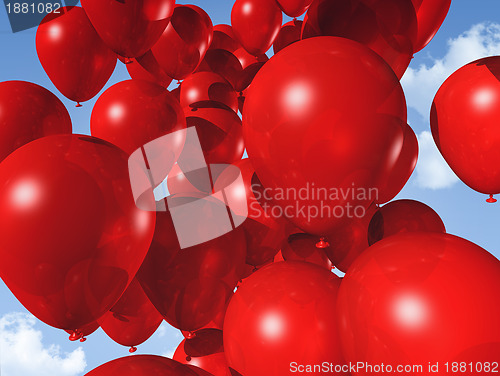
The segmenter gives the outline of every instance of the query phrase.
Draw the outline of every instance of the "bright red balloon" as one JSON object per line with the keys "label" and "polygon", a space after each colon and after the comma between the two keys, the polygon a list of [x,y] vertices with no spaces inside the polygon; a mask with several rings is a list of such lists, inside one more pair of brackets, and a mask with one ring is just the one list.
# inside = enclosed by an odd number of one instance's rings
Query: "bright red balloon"
{"label": "bright red balloon", "polygon": [[305,13],[309,7],[313,2],[313,0],[276,0],[278,5],[287,16],[292,17],[298,17]]}
{"label": "bright red balloon", "polygon": [[141,344],[151,337],[158,328],[163,320],[163,316],[157,311],[144,292],[139,282],[134,278],[118,302],[113,306],[111,310],[98,320],[101,327],[110,338],[121,345],[129,347],[131,352],[135,352],[136,346]]}
{"label": "bright red balloon", "polygon": [[289,236],[286,242],[284,242],[281,252],[282,258],[286,261],[300,261],[312,263],[322,267],[329,271],[332,269],[332,263],[327,256],[324,250],[316,246],[321,241],[318,236],[302,233],[297,233]]}
{"label": "bright red balloon", "polygon": [[145,144],[157,138],[175,131],[181,130],[186,127],[186,121],[179,103],[165,88],[149,82],[140,80],[127,80],[118,83],[106,90],[98,99],[93,109],[91,117],[91,131],[92,135],[108,141],[118,146],[126,152],[130,154]]}
{"label": "bright red balloon", "polygon": [[223,343],[223,334],[222,330],[214,329],[203,329],[197,331],[193,337],[189,339],[185,339],[180,343],[175,352],[173,359],[181,363],[196,366],[206,371],[215,376],[231,376],[230,372],[225,359]]}
{"label": "bright red balloon", "polygon": [[451,5],[451,0],[412,0],[414,6],[416,11],[418,26],[418,33],[417,42],[414,47],[414,52],[417,52],[421,50],[430,42],[437,32],[444,21],[447,15]]}
{"label": "bright red balloon", "polygon": [[232,28],[230,25],[223,24],[219,24],[214,26],[213,31],[213,40],[209,48],[210,49],[222,49],[232,53],[236,50],[242,47],[240,43],[237,41]]}
{"label": "bright red balloon", "polygon": [[315,0],[309,9],[304,20],[302,38],[304,39],[319,36],[334,36],[348,38],[363,44],[375,51],[392,67],[398,78],[402,77],[411,61],[417,37],[417,22],[415,10],[411,0]]}
{"label": "bright red balloon", "polygon": [[326,360],[335,364],[342,364],[336,319],[336,302],[340,281],[336,275],[317,266],[305,262],[285,261],[271,264],[254,273],[242,283],[231,300],[226,315],[224,325],[224,348],[228,365],[240,374],[247,376],[273,375],[278,376],[291,375],[291,362],[302,364],[320,364]]}
{"label": "bright red balloon", "polygon": [[138,210],[132,196],[128,172],[127,155],[115,146],[97,138],[79,135],[60,135],[46,137],[32,142],[15,151],[0,164],[0,234],[0,276],[19,301],[40,320],[54,327],[69,330],[77,330],[99,318],[116,303],[138,270],[146,254],[153,235],[155,214]]}
{"label": "bright red balloon", "polygon": [[85,376],[165,376],[196,376],[199,374],[189,367],[171,359],[154,355],[137,355],[135,356],[129,356],[113,360],[100,366],[89,372]]}
{"label": "bright red balloon", "polygon": [[301,40],[303,21],[293,20],[283,25],[273,44],[273,50],[275,54],[282,50],[284,48],[291,44]]}
{"label": "bright red balloon", "polygon": [[15,150],[33,140],[46,136],[58,134],[71,133],[72,129],[71,119],[66,108],[56,96],[44,88],[33,83],[21,81],[6,81],[0,83],[0,162]]}
{"label": "bright red balloon", "polygon": [[446,233],[445,225],[440,217],[432,208],[421,202],[413,200],[404,199],[390,202],[377,210],[370,222],[368,232],[368,242],[371,245],[385,238],[395,235],[408,232],[429,232]]}
{"label": "bright red balloon", "polygon": [[451,75],[440,88],[434,99],[431,112],[431,128],[434,141],[447,163],[462,181],[475,191],[486,194],[500,194],[500,130],[498,126],[498,120],[500,116],[500,57],[496,56],[481,59],[466,65]]}
{"label": "bright red balloon", "polygon": [[136,79],[148,81],[159,85],[165,88],[168,88],[172,81],[172,78],[167,75],[161,68],[150,50],[143,55],[136,58],[133,62],[126,64],[127,70],[132,79]]}
{"label": "bright red balloon", "polygon": [[141,56],[153,47],[158,40],[169,23],[174,10],[175,0],[82,0],[81,3],[90,20],[100,36],[109,47],[119,55],[127,58],[131,58]]}
{"label": "bright red balloon", "polygon": [[403,129],[400,124],[406,124],[406,103],[401,86],[389,66],[375,53],[361,44],[344,38],[317,37],[295,43],[273,57],[258,73],[248,91],[243,118],[243,128],[246,148],[255,170],[263,185],[287,218],[307,233],[324,235],[335,227],[359,206],[366,209],[375,199],[378,185],[387,179],[395,164],[403,143]]}
{"label": "bright red balloon", "polygon": [[385,182],[380,185],[377,200],[376,198],[375,203],[380,204],[388,202],[398,195],[406,184],[413,172],[416,166],[418,158],[419,148],[417,137],[412,129],[409,125],[402,125],[404,129],[404,138],[403,145],[395,166]]}
{"label": "bright red balloon", "polygon": [[270,48],[279,32],[282,24],[282,13],[275,1],[265,0],[236,0],[231,12],[231,22],[232,28],[237,39],[241,44],[250,54],[255,55],[263,54]]}
{"label": "bright red balloon", "polygon": [[183,108],[188,107],[196,107],[205,104],[210,101],[217,102],[226,106],[237,114],[238,108],[238,103],[237,94],[230,83],[227,82],[224,78],[217,74],[212,72],[198,72],[190,75],[181,84],[180,103]]}
{"label": "bright red balloon", "polygon": [[176,5],[171,22],[164,31],[157,43],[150,49],[160,65],[167,75],[175,79],[179,80],[183,79],[196,70],[209,47],[213,37],[213,26],[209,16],[204,10],[194,5]]}
{"label": "bright red balloon", "polygon": [[62,7],[60,11],[63,15],[51,13],[47,15],[37,29],[36,40],[36,46],[38,57],[45,71],[52,82],[63,95],[69,99],[78,103],[87,101],[96,96],[108,81],[115,68],[117,60],[115,53],[106,46],[92,26],[84,10],[79,7]]}
{"label": "bright red balloon", "polygon": [[[412,374],[441,375],[451,373],[452,362],[472,362],[474,368],[478,361],[497,362],[500,351],[500,261],[480,247],[466,240],[447,234],[425,233],[408,233],[387,238],[371,247],[356,260],[343,279],[338,297],[338,320],[343,352],[348,363],[366,362],[371,365],[391,365],[395,370],[398,365],[423,366],[422,371],[408,372]],[[439,362],[439,373],[428,372],[429,362],[434,365]],[[374,375],[370,370],[362,369],[355,374],[361,375]],[[474,370],[465,373],[472,375],[485,375],[489,373]],[[449,372],[445,370],[445,362],[449,362]]]}

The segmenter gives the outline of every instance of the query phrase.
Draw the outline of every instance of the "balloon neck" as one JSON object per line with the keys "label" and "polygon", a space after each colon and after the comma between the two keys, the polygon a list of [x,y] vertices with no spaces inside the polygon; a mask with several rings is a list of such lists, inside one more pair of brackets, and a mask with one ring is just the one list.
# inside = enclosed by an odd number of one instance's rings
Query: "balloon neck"
{"label": "balloon neck", "polygon": [[128,65],[129,64],[133,63],[133,60],[129,58],[125,58],[124,60],[124,64]]}
{"label": "balloon neck", "polygon": [[87,339],[87,338],[82,336],[82,338],[80,338],[80,342],[82,342],[82,343],[86,341]]}
{"label": "balloon neck", "polygon": [[324,249],[329,247],[331,245],[324,239],[326,238],[322,237],[319,242],[316,243],[316,248],[320,249]]}
{"label": "balloon neck", "polygon": [[137,350],[138,349],[134,346],[133,346],[129,348],[129,353],[135,353]]}
{"label": "balloon neck", "polygon": [[196,333],[191,331],[188,331],[185,336],[186,339],[194,339],[192,338],[196,337]]}
{"label": "balloon neck", "polygon": [[239,92],[239,97],[243,97],[243,92],[241,92],[243,91]]}
{"label": "balloon neck", "polygon": [[83,335],[77,330],[73,330],[69,337],[69,340],[74,342],[75,341],[79,340],[79,339],[83,338]]}
{"label": "balloon neck", "polygon": [[491,195],[490,193],[488,200],[487,198],[486,202],[491,203],[496,203],[497,201],[498,200],[494,198],[492,193]]}
{"label": "balloon neck", "polygon": [[182,81],[180,80],[178,80],[177,83],[177,85],[181,85]]}
{"label": "balloon neck", "polygon": [[81,107],[83,106],[79,103],[81,102],[76,102],[78,103],[74,106],[78,108]]}

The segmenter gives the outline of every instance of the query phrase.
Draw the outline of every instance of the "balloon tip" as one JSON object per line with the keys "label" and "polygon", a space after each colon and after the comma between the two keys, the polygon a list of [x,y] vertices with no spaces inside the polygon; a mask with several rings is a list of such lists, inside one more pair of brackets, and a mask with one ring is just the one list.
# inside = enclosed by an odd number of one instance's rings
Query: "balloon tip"
{"label": "balloon tip", "polygon": [[78,340],[82,338],[84,336],[77,330],[73,330],[70,335],[69,338],[69,340],[73,342]]}
{"label": "balloon tip", "polygon": [[324,249],[329,247],[330,245],[326,240],[325,242],[325,238],[321,237],[319,242],[316,243],[316,248],[320,249]]}
{"label": "balloon tip", "polygon": [[137,349],[135,346],[132,346],[131,348],[130,346],[129,353],[134,353],[138,350]]}
{"label": "balloon tip", "polygon": [[80,342],[83,342],[81,343],[86,342],[87,338],[83,337],[81,339],[80,337]]}
{"label": "balloon tip", "polygon": [[187,357],[186,355],[186,361],[189,362],[190,362],[192,358],[190,358],[192,357],[188,355]]}
{"label": "balloon tip", "polygon": [[125,58],[124,60],[124,64],[128,65],[129,64],[133,63],[133,60],[129,58]]}
{"label": "balloon tip", "polygon": [[493,197],[493,194],[490,194],[489,198],[485,200],[487,201],[485,202],[492,203],[496,203],[497,201],[498,200]]}
{"label": "balloon tip", "polygon": [[177,83],[177,85],[181,85],[182,81],[180,80],[178,80]]}
{"label": "balloon tip", "polygon": [[81,102],[76,102],[78,103],[74,106],[78,108],[80,107],[84,107],[79,103]]}

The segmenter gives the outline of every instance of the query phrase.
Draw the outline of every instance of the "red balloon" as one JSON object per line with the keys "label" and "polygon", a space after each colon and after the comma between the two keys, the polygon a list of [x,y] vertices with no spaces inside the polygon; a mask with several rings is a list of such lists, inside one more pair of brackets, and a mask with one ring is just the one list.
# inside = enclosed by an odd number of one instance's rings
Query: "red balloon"
{"label": "red balloon", "polygon": [[119,55],[127,58],[131,58],[141,56],[151,49],[158,40],[169,23],[173,13],[174,9],[175,0],[128,0],[124,1],[118,0],[82,0],[81,3],[90,20],[104,42],[114,51]]}
{"label": "red balloon", "polygon": [[282,26],[280,31],[274,42],[273,46],[273,50],[275,54],[282,50],[284,48],[291,44],[301,40],[302,29],[303,25],[303,21],[294,20],[287,23]]}
{"label": "red balloon", "polygon": [[419,149],[417,137],[412,129],[409,125],[406,124],[402,126],[405,128],[403,145],[395,166],[386,181],[382,183],[379,189],[378,196],[374,203],[382,204],[392,200],[403,189],[413,172],[416,166],[418,158]]}
{"label": "red balloon", "polygon": [[183,173],[178,164],[175,164],[170,172],[167,177],[167,182],[168,192],[173,195],[174,194],[197,193],[201,193],[200,189],[196,187],[192,184],[184,173]]}
{"label": "red balloon", "polygon": [[313,0],[275,0],[284,13],[290,17],[298,17],[305,13],[310,6],[313,2]]}
{"label": "red balloon", "polygon": [[196,366],[206,371],[215,376],[232,376],[228,368],[224,354],[223,339],[223,334],[222,330],[214,329],[203,329],[196,332],[193,338],[183,340],[176,349],[173,359],[181,363]]}
{"label": "red balloon", "polygon": [[127,155],[111,144],[93,137],[77,135],[60,135],[46,137],[32,142],[15,151],[0,164],[0,234],[0,258],[0,276],[19,301],[40,320],[54,327],[69,330],[77,330],[99,318],[116,303],[136,273],[146,254],[153,237],[155,214],[138,210],[133,200],[128,173]]}
{"label": "red balloon", "polygon": [[429,232],[446,233],[445,225],[439,215],[431,208],[425,204],[418,201],[405,199],[390,202],[377,210],[370,222],[368,232],[368,242],[371,245],[385,238],[395,235],[408,232]]}
{"label": "red balloon", "polygon": [[[303,233],[297,233],[289,236],[286,242],[284,242],[281,252],[283,260],[288,261],[301,261],[315,264],[330,271],[332,268],[332,264],[324,250],[316,246],[320,241],[320,237]],[[278,260],[283,261],[278,258],[275,262]]]}
{"label": "red balloon", "polygon": [[[466,362],[497,361],[500,353],[500,262],[484,249],[468,241],[448,234],[426,233],[408,233],[387,238],[371,247],[356,260],[343,279],[338,298],[338,319],[343,351],[347,362],[365,362],[371,365],[392,365],[395,371],[397,365],[423,366],[422,370],[409,373],[435,374],[428,371],[429,363],[435,365],[439,361],[439,375],[446,375],[445,362]],[[374,375],[367,369],[359,369],[357,375]],[[473,371],[468,374],[485,375],[489,373]]]}
{"label": "red balloon", "polygon": [[120,299],[111,310],[98,320],[105,333],[114,341],[123,346],[131,347],[130,351],[135,352],[135,346],[140,345],[152,336],[158,328],[163,320],[162,315],[157,311],[144,292],[139,282],[134,278]]}
{"label": "red balloon", "polygon": [[179,80],[183,79],[196,70],[203,58],[210,45],[213,35],[213,26],[209,16],[200,8],[194,5],[176,5],[170,24],[166,28],[158,41],[151,49],[155,57],[162,68],[170,77]]}
{"label": "red balloon", "polygon": [[232,28],[237,39],[241,44],[250,54],[255,55],[264,54],[272,45],[282,25],[282,13],[275,1],[265,0],[236,0],[231,12],[231,20]]}
{"label": "red balloon", "polygon": [[302,39],[320,36],[334,36],[348,38],[363,44],[375,51],[392,67],[398,78],[402,77],[411,61],[417,37],[417,22],[415,10],[410,0],[315,0],[307,12],[303,27]]}
{"label": "red balloon", "polygon": [[165,376],[196,376],[199,374],[189,367],[171,359],[154,355],[137,355],[135,356],[129,356],[113,360],[100,366],[89,372],[85,376]]}
{"label": "red balloon", "polygon": [[91,133],[118,146],[126,152],[130,154],[145,144],[157,138],[175,131],[181,130],[186,127],[186,121],[179,103],[165,88],[149,82],[140,80],[127,80],[118,83],[106,90],[98,99],[93,109],[91,117]]}
{"label": "red balloon", "polygon": [[435,143],[446,161],[461,180],[473,190],[486,194],[500,194],[500,130],[497,125],[500,114],[500,57],[496,56],[478,60],[461,68],[451,75],[440,88],[434,99],[431,112],[431,129]]}
{"label": "red balloon", "polygon": [[236,50],[242,47],[240,43],[237,41],[231,26],[224,24],[214,25],[213,32],[213,39],[209,49],[222,49],[232,53]]}
{"label": "red balloon", "polygon": [[87,101],[97,95],[107,82],[115,69],[117,59],[115,54],[105,44],[94,29],[83,9],[79,7],[62,7],[60,11],[63,15],[52,13],[48,14],[37,29],[36,38],[36,48],[39,59],[45,71],[52,82],[63,95],[69,99],[78,103]]}
{"label": "red balloon", "polygon": [[237,113],[238,109],[238,105],[237,94],[231,85],[223,78],[216,73],[208,72],[197,72],[187,77],[183,82],[181,86],[180,103],[183,108],[188,107],[197,107],[198,103],[200,105],[206,104],[206,102],[213,101],[225,105],[230,109]]}
{"label": "red balloon", "polygon": [[150,50],[145,54],[137,58],[132,62],[127,64],[126,67],[129,74],[132,79],[136,79],[148,81],[159,85],[165,88],[168,88],[172,81],[172,80],[161,68]]}
{"label": "red balloon", "polygon": [[224,322],[224,348],[228,365],[240,374],[247,376],[271,375],[276,376],[290,375],[291,361],[300,364],[320,364],[326,360],[335,364],[342,364],[336,319],[336,301],[340,280],[336,275],[315,265],[303,262],[286,261],[272,264],[261,269],[245,280],[236,292],[229,305]]}
{"label": "red balloon", "polygon": [[248,91],[243,118],[243,131],[248,154],[263,185],[287,218],[307,233],[324,235],[338,225],[359,206],[366,209],[375,199],[377,188],[386,179],[395,164],[403,143],[402,123],[406,124],[406,108],[404,95],[398,80],[391,70],[377,54],[359,43],[342,38],[318,37],[297,42],[274,56],[258,73]]}
{"label": "red balloon", "polygon": [[451,5],[451,0],[412,0],[414,6],[416,11],[418,27],[418,35],[414,50],[416,52],[421,50],[430,42],[437,32],[444,21],[447,15]]}
{"label": "red balloon", "polygon": [[240,48],[233,53],[238,59],[243,69],[235,87],[236,91],[243,92],[251,83],[256,75],[262,67],[269,59],[267,55],[263,54],[256,56],[249,54],[244,48]]}
{"label": "red balloon", "polygon": [[56,96],[44,88],[33,83],[21,81],[6,81],[0,83],[0,162],[18,148],[36,139],[51,135],[68,133],[72,133],[72,126],[71,119],[66,108]]}
{"label": "red balloon", "polygon": [[[159,312],[164,316],[165,320],[175,327],[185,331],[196,331],[212,321],[224,308],[243,272],[246,249],[244,234],[239,228],[207,242],[186,248],[181,249],[177,238],[176,231],[169,212],[157,214],[157,218],[162,218],[163,223],[156,223],[155,239],[158,234],[171,244],[161,247],[155,246],[151,248],[138,274],[138,278],[146,293]],[[198,200],[205,200],[201,209],[204,213],[218,213],[224,207],[224,203],[199,196],[185,194],[172,196],[169,200],[174,205],[180,205]],[[178,216],[185,216],[176,223],[190,223],[188,212],[178,211]],[[190,230],[193,236],[205,232],[206,228],[195,227]],[[219,226],[215,221],[210,226]]]}
{"label": "red balloon", "polygon": [[206,54],[204,59],[197,69],[197,72],[211,72],[216,73],[227,80],[234,88],[238,87],[238,82],[243,70],[240,62],[234,54],[224,49],[210,49]]}

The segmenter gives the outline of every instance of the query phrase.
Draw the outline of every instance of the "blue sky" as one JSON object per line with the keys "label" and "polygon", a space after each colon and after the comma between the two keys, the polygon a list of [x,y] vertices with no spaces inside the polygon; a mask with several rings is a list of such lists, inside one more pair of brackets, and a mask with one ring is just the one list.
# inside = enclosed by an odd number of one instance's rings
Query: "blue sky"
{"label": "blue sky", "polygon": [[[407,185],[398,197],[420,200],[434,208],[442,218],[449,232],[475,242],[500,258],[500,243],[497,236],[500,216],[500,203],[494,205],[486,204],[484,196],[471,190],[458,180],[445,164],[434,146],[430,133],[428,115],[433,96],[443,81],[454,71],[468,62],[485,56],[500,55],[500,2],[496,0],[452,0],[451,10],[442,27],[432,42],[414,58],[408,72],[402,80],[409,106],[409,122],[418,136],[421,152],[417,169]],[[33,319],[0,280],[0,373],[4,376],[78,376],[109,360],[129,354],[127,349],[114,343],[100,330],[92,335],[84,344],[68,342],[66,333],[49,327]],[[91,110],[95,100],[84,103],[84,108],[75,108],[73,103],[60,95],[47,77],[37,59],[35,47],[35,28],[12,35],[3,5],[0,10],[0,81],[17,79],[34,82],[47,88],[57,95],[67,107],[71,115],[75,133],[89,133],[89,122]],[[162,355],[171,355],[182,338],[179,331],[164,324],[150,340],[139,347],[139,353],[150,353]],[[205,9],[212,18],[214,24],[230,22],[230,13],[234,0],[200,0],[189,2]],[[123,64],[119,63],[107,87],[129,77]]]}

